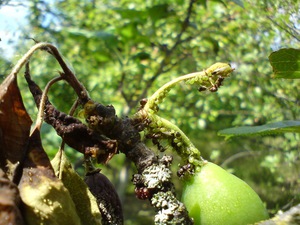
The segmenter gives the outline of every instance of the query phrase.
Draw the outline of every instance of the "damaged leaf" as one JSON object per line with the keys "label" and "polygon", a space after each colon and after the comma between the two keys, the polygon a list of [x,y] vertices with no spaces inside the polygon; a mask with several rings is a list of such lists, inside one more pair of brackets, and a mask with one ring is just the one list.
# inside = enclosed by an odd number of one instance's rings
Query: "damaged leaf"
{"label": "damaged leaf", "polygon": [[55,176],[54,171],[48,158],[42,146],[39,131],[35,130],[30,138],[27,154],[24,162],[23,173],[19,185],[20,194],[21,198],[24,203],[24,209],[23,213],[27,224],[33,225],[37,224],[38,225],[42,224],[61,225],[66,224],[81,225],[80,220],[76,212],[75,206],[68,190],[64,186],[62,182]]}
{"label": "damaged leaf", "polygon": [[0,225],[8,225],[6,224],[15,225],[22,225],[24,224],[23,219],[21,213],[19,209],[20,203],[20,197],[18,189],[16,185],[9,180],[7,178],[2,170],[0,168]]}
{"label": "damaged leaf", "polygon": [[124,222],[121,202],[115,188],[108,178],[98,170],[94,170],[96,171],[86,173],[84,180],[92,194],[94,195],[97,200],[98,206],[101,212],[102,216],[102,223],[106,225],[113,224],[118,225],[122,225]]}
{"label": "damaged leaf", "polygon": [[99,211],[95,197],[92,195],[87,186],[79,175],[75,172],[67,158],[64,151],[60,150],[56,155],[51,162],[57,177],[62,180],[64,186],[68,189],[72,199],[75,204],[78,216],[80,217],[82,224],[97,225],[101,225],[101,215]]}
{"label": "damaged leaf", "polygon": [[25,155],[25,151],[28,141],[30,129],[32,122],[30,118],[25,109],[19,89],[17,84],[17,80],[16,76],[9,75],[3,82],[0,86],[0,167],[7,175],[11,181],[15,176],[16,168],[22,161]]}

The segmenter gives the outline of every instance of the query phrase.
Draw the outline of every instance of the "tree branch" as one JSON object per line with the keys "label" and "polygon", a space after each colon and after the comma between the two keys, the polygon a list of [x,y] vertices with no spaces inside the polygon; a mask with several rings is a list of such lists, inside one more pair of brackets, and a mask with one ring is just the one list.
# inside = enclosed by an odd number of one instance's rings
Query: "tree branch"
{"label": "tree branch", "polygon": [[[196,1],[197,0],[190,0],[189,5],[187,10],[187,14],[183,22],[182,23],[180,32],[177,34],[175,43],[174,44],[170,49],[166,48],[164,48],[165,54],[165,56],[160,63],[159,67],[155,73],[146,83],[147,84],[143,91],[138,99],[140,99],[139,100],[144,98],[147,96],[147,92],[154,82],[162,73],[166,72],[164,69],[164,67],[170,63],[167,62],[169,58],[173,53],[178,46],[184,42],[184,41],[180,39],[189,26],[190,22],[190,18],[192,13],[193,6]],[[187,40],[191,40],[189,39],[184,39]]]}

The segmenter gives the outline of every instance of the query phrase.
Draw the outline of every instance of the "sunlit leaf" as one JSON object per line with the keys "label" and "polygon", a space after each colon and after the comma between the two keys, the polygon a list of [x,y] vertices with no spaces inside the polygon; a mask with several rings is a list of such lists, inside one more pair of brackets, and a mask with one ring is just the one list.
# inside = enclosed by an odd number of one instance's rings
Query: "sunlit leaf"
{"label": "sunlit leaf", "polygon": [[140,22],[147,18],[147,14],[143,11],[138,10],[134,9],[120,8],[114,8],[114,11],[120,14],[123,19],[129,19],[136,22]]}
{"label": "sunlit leaf", "polygon": [[231,128],[225,129],[218,132],[218,135],[223,136],[225,136],[227,139],[230,138],[238,136],[243,136],[264,135],[271,135],[290,132],[299,133],[300,133],[300,121],[279,121],[281,122],[276,122],[259,126],[246,126]]}
{"label": "sunlit leaf", "polygon": [[296,79],[300,79],[300,50],[298,49],[289,48],[285,49],[281,49],[272,53],[269,57],[270,64],[272,65],[274,74],[274,78]]}
{"label": "sunlit leaf", "polygon": [[0,86],[0,166],[6,173],[10,179],[12,179],[16,166],[23,160],[25,152],[25,148],[28,140],[30,129],[32,122],[30,118],[25,109],[19,89],[17,83],[17,79],[14,75],[9,75],[3,82]]}
{"label": "sunlit leaf", "polygon": [[51,162],[55,171],[56,175],[61,179],[64,185],[69,191],[72,199],[75,204],[78,216],[80,217],[82,224],[97,225],[101,224],[101,216],[95,197],[91,193],[82,178],[75,172],[67,158],[64,151],[59,151],[56,155]]}
{"label": "sunlit leaf", "polygon": [[244,8],[244,5],[242,0],[228,0],[232,2],[233,2],[243,8]]}
{"label": "sunlit leaf", "polygon": [[105,41],[115,41],[116,39],[116,37],[112,34],[108,32],[102,31],[91,31],[83,29],[77,28],[71,27],[73,28],[70,28],[64,29],[64,32],[68,32],[70,35],[81,36],[87,38],[87,39],[94,38]]}
{"label": "sunlit leaf", "polygon": [[136,25],[137,24],[131,23],[129,23],[125,25],[120,28],[119,33],[123,36],[121,37],[129,39],[133,39],[137,36],[138,32]]}
{"label": "sunlit leaf", "polygon": [[23,214],[27,223],[31,225],[50,224],[69,224],[80,225],[80,219],[76,212],[75,206],[68,190],[64,186],[62,182],[55,175],[49,159],[48,158],[41,144],[40,134],[38,130],[35,130],[33,134],[30,138],[27,153],[23,167],[23,173],[19,185],[20,194],[23,204],[24,202]]}

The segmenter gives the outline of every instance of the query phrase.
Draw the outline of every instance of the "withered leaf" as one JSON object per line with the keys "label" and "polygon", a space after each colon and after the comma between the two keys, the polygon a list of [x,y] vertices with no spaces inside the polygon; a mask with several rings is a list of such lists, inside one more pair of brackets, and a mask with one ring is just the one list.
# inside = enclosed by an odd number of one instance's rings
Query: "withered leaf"
{"label": "withered leaf", "polygon": [[23,214],[26,221],[29,225],[46,224],[56,225],[66,224],[81,225],[80,220],[76,212],[75,206],[68,190],[64,186],[61,180],[58,179],[55,175],[49,159],[42,146],[39,131],[36,129],[30,137],[26,156],[24,161],[23,172],[19,185],[19,189],[21,198],[24,203],[24,209]]}
{"label": "withered leaf", "polygon": [[56,175],[61,179],[64,185],[69,191],[75,205],[77,213],[81,220],[81,224],[97,225],[101,225],[101,215],[95,198],[89,190],[89,189],[83,180],[76,172],[72,167],[65,154],[61,149],[56,155],[51,162],[55,171]]}
{"label": "withered leaf", "polygon": [[17,84],[17,80],[16,76],[9,75],[3,82],[0,86],[0,167],[7,175],[9,179],[13,179],[16,168],[23,159],[25,155],[25,151],[29,136],[30,128],[32,121],[29,116],[25,109],[19,89]]}
{"label": "withered leaf", "polygon": [[7,178],[4,172],[0,169],[0,225],[5,225],[9,224],[14,225],[23,225],[23,219],[20,212],[19,208],[20,200],[19,192],[17,187],[14,183],[7,179]]}
{"label": "withered leaf", "polygon": [[97,200],[98,206],[102,216],[102,224],[108,224],[123,225],[124,221],[121,202],[115,188],[106,176],[96,169],[95,171],[87,173],[84,179],[85,182],[89,188],[91,192]]}

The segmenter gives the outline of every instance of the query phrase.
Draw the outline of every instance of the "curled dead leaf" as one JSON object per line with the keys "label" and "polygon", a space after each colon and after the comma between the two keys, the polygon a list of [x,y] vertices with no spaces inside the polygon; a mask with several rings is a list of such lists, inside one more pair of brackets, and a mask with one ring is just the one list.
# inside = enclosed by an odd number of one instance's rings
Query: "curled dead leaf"
{"label": "curled dead leaf", "polygon": [[22,225],[24,224],[22,216],[19,209],[20,203],[20,198],[18,189],[16,185],[9,180],[7,178],[3,171],[0,168],[0,225],[5,225],[9,224],[14,225]]}
{"label": "curled dead leaf", "polygon": [[95,171],[87,173],[84,180],[88,186],[91,192],[97,200],[98,206],[101,212],[102,216],[102,224],[108,224],[123,225],[123,215],[121,202],[117,193],[113,185],[105,175],[99,172],[99,170],[95,170]]}
{"label": "curled dead leaf", "polygon": [[81,220],[81,224],[97,225],[101,225],[101,215],[97,205],[96,198],[92,195],[87,186],[83,180],[76,172],[72,167],[65,154],[61,149],[55,156],[51,162],[57,177],[61,179],[65,187],[68,189],[72,199],[75,204],[76,209],[77,213]]}
{"label": "curled dead leaf", "polygon": [[28,141],[30,129],[32,122],[30,118],[25,109],[19,89],[17,83],[17,79],[14,75],[9,75],[3,82],[0,86],[0,167],[7,175],[10,180],[12,180],[16,177],[15,173],[17,167],[24,158],[26,148]]}
{"label": "curled dead leaf", "polygon": [[77,225],[81,225],[80,220],[76,212],[75,206],[68,190],[64,186],[62,182],[55,175],[49,159],[42,146],[39,131],[35,129],[30,138],[27,153],[23,167],[23,173],[19,185],[20,194],[21,198],[24,203],[24,210],[23,214],[27,223],[31,225],[45,224],[58,225],[66,225],[70,224]]}

